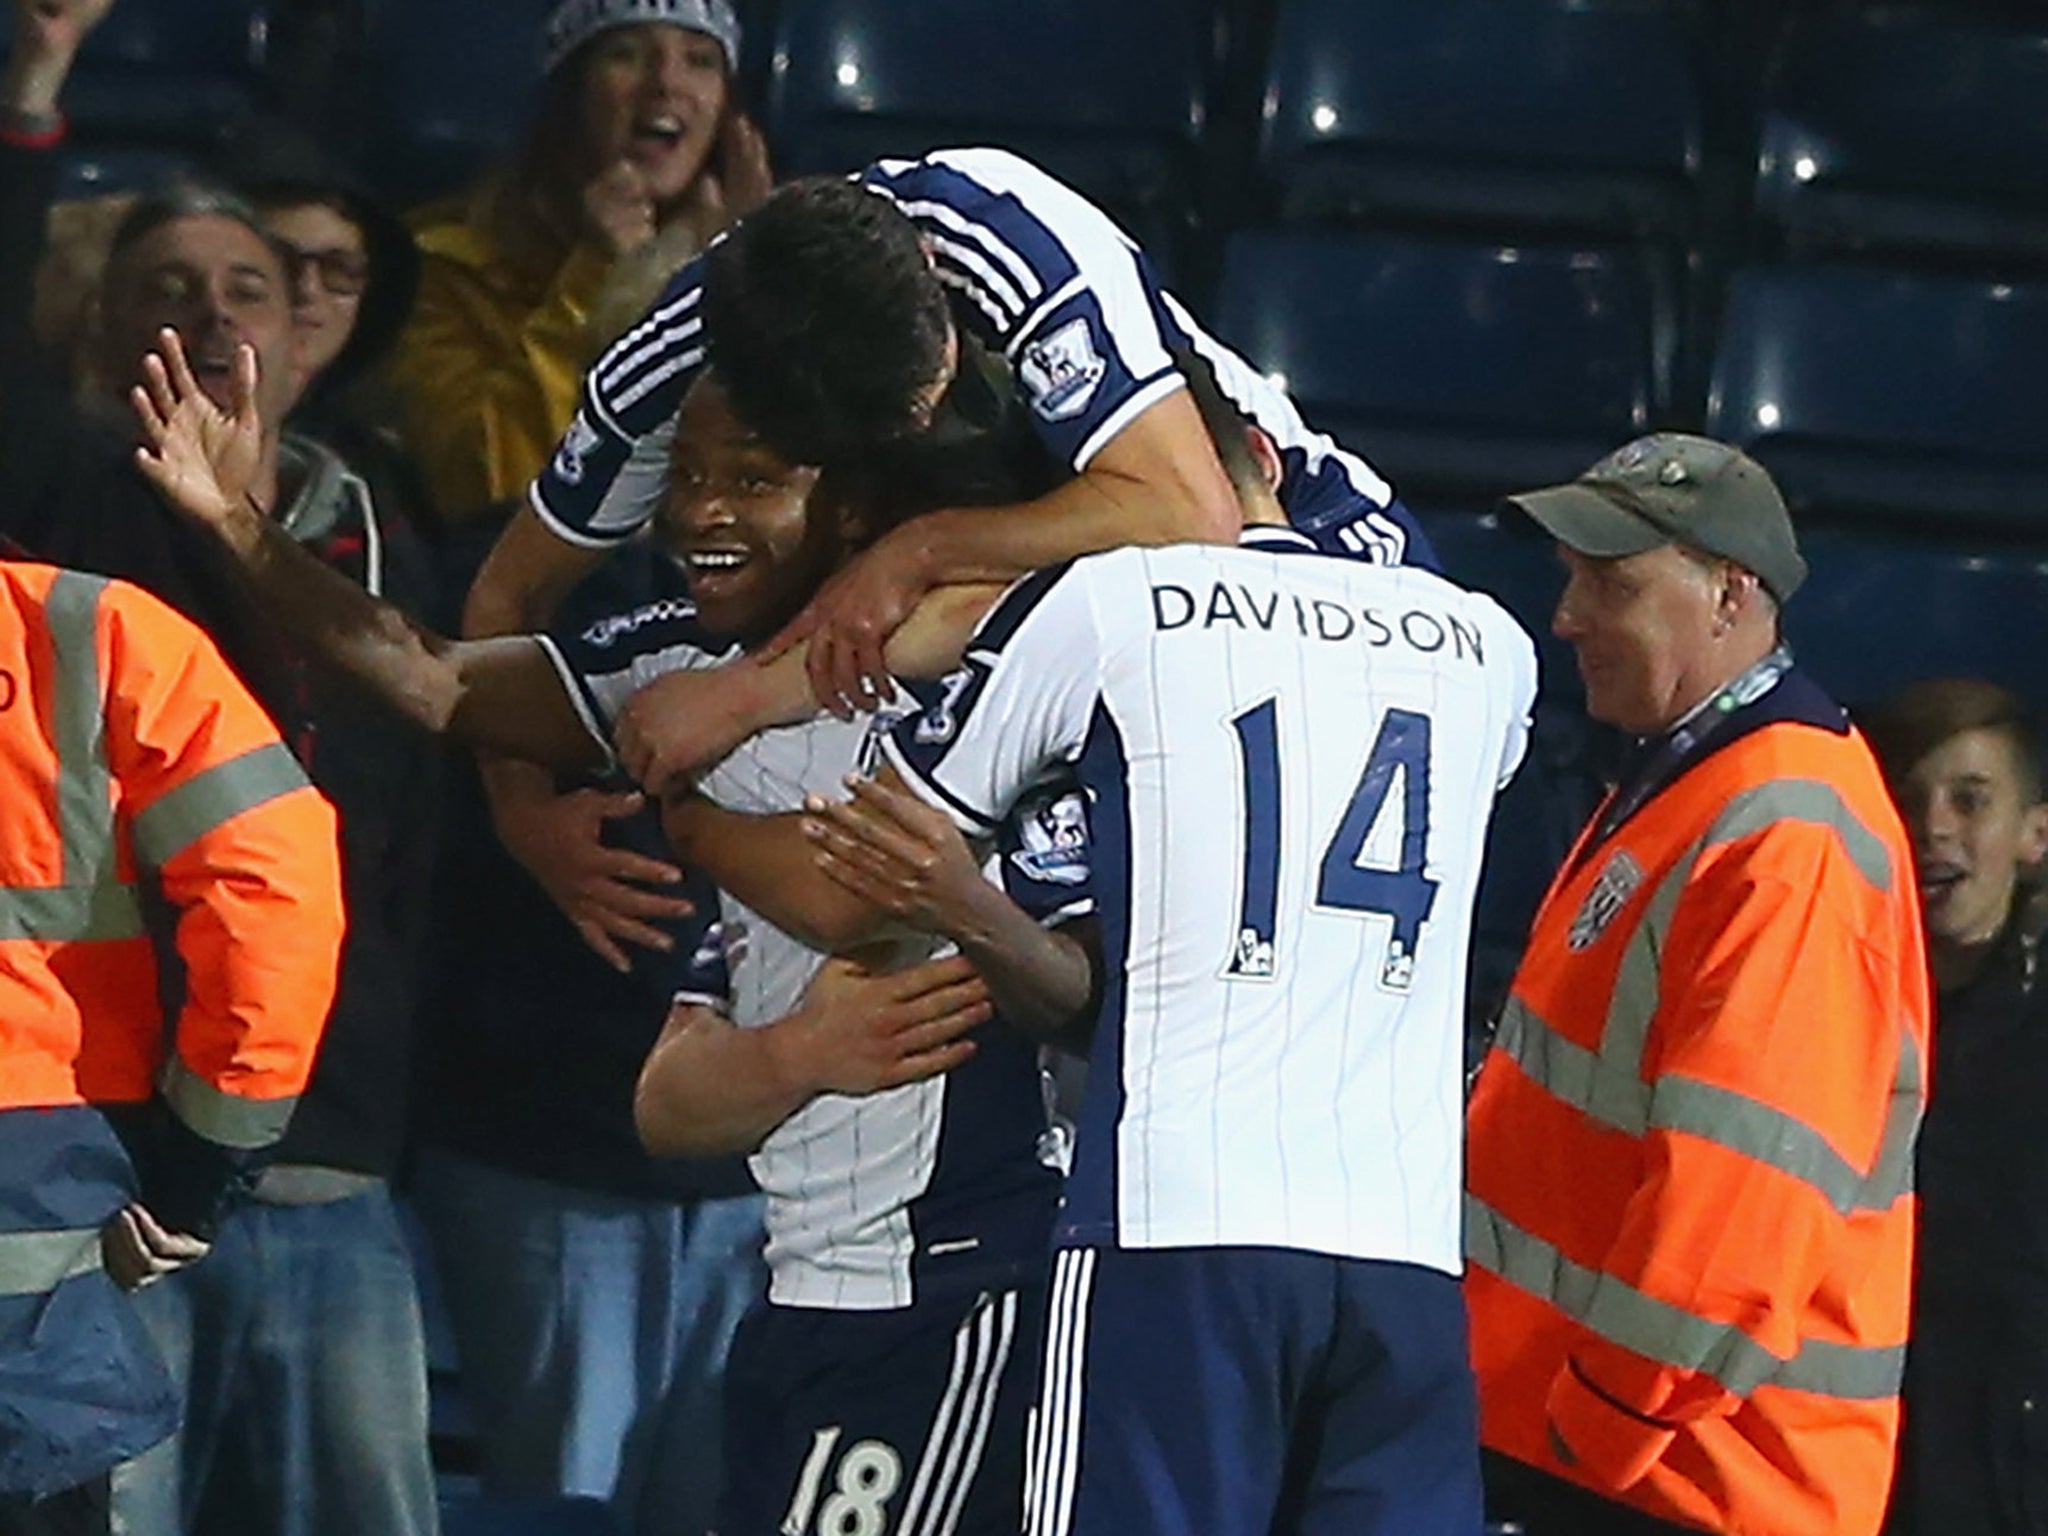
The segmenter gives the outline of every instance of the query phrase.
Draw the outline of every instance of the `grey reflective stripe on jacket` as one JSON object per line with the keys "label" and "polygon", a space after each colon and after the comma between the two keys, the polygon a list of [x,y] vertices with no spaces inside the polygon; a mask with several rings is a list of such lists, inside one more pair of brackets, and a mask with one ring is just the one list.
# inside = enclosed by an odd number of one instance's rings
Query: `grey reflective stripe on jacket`
{"label": "grey reflective stripe on jacket", "polygon": [[1713,1322],[1650,1296],[1609,1274],[1578,1264],[1468,1192],[1465,1202],[1465,1242],[1468,1259],[1523,1290],[1547,1301],[1607,1341],[1673,1368],[1707,1374],[1733,1394],[1744,1397],[1764,1385],[1851,1399],[1878,1400],[1897,1396],[1903,1372],[1905,1346],[1849,1346],[1808,1339],[1788,1361],[1773,1355],[1735,1325]]}
{"label": "grey reflective stripe on jacket", "polygon": [[130,939],[143,934],[141,907],[133,885],[119,880],[111,782],[104,741],[105,690],[99,667],[96,618],[105,579],[67,571],[54,578],[44,607],[55,661],[55,691],[50,703],[58,770],[54,790],[63,875],[58,886],[0,888],[0,938],[22,938],[56,942]]}
{"label": "grey reflective stripe on jacket", "polygon": [[271,1145],[282,1136],[296,1104],[296,1097],[253,1100],[226,1093],[199,1078],[173,1050],[168,1054],[159,1078],[159,1091],[178,1118],[199,1135],[216,1144],[241,1150],[254,1150]]}
{"label": "grey reflective stripe on jacket", "polygon": [[0,1233],[0,1297],[35,1296],[48,1294],[69,1279],[102,1268],[101,1234],[98,1228]]}
{"label": "grey reflective stripe on jacket", "polygon": [[147,866],[160,868],[191,844],[241,814],[306,786],[308,782],[295,758],[281,742],[271,742],[209,768],[162,797],[135,818],[132,834],[137,857]]}
{"label": "grey reflective stripe on jacket", "polygon": [[1739,1092],[1678,1073],[1667,1073],[1651,1084],[1607,1058],[1573,1042],[1513,996],[1504,1009],[1495,1043],[1523,1072],[1555,1096],[1608,1127],[1638,1137],[1651,1128],[1680,1131],[1754,1159],[1812,1186],[1839,1214],[1887,1210],[1913,1188],[1911,1148],[1920,1117],[1924,1076],[1920,1050],[1909,1030],[1901,1029],[1900,1053],[1878,1155],[1869,1173],[1858,1171],[1817,1132],[1779,1108]]}
{"label": "grey reflective stripe on jacket", "polygon": [[1704,853],[1784,821],[1824,825],[1836,833],[1852,865],[1879,893],[1890,893],[1893,879],[1889,854],[1881,837],[1863,825],[1832,784],[1813,779],[1785,778],[1766,782],[1738,793],[1721,809],[1700,839],[1677,860],[1652,894],[1621,958],[1601,1038],[1601,1059],[1639,1082],[1650,1028],[1661,1000],[1661,963],[1675,910]]}

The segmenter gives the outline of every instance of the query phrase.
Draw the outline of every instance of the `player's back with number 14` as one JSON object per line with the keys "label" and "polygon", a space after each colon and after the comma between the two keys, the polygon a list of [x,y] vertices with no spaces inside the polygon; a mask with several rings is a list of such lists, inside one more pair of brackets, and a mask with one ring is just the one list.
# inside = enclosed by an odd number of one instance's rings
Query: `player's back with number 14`
{"label": "player's back with number 14", "polygon": [[[1062,1241],[1144,1248],[1255,1245],[1416,1264],[1460,1274],[1462,999],[1478,865],[1494,794],[1520,761],[1536,681],[1533,642],[1495,602],[1428,573],[1323,557],[1288,529],[1255,527],[1238,549],[1198,545],[1107,553],[1022,583],[985,623],[941,728],[898,732],[899,764],[962,809],[999,785],[1023,713],[1043,713],[1091,792],[1107,993],[1092,1057],[1122,1062],[1118,1088],[1091,1101],[1062,1220]],[[1038,679],[1021,691],[1001,686],[1013,667]]]}
{"label": "player's back with number 14", "polygon": [[984,620],[938,706],[895,727],[883,748],[911,786],[971,830],[993,821],[1027,788],[1066,762],[1086,787],[1103,968],[1088,1087],[1061,1217],[1026,1495],[1028,1536],[1477,1535],[1481,1525],[1476,1416],[1461,1291],[1462,991],[1480,854],[1496,791],[1521,758],[1535,685],[1534,644],[1496,603],[1427,573],[1327,557],[1291,528],[1255,525],[1236,548],[1189,545],[1098,554],[1020,582]]}

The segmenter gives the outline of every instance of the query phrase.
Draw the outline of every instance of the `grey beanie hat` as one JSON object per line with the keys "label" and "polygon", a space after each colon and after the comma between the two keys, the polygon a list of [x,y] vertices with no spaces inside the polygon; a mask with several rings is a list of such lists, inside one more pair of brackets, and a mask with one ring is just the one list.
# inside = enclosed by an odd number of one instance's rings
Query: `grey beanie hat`
{"label": "grey beanie hat", "polygon": [[544,69],[550,74],[592,37],[612,28],[651,23],[665,23],[701,32],[717,40],[724,52],[728,74],[737,67],[742,30],[731,0],[566,0],[551,14],[544,31]]}

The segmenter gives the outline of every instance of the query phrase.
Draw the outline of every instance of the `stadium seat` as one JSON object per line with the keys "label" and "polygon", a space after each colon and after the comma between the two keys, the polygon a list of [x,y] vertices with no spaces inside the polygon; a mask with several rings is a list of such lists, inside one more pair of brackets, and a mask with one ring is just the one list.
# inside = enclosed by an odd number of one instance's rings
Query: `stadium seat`
{"label": "stadium seat", "polygon": [[1700,169],[1702,135],[1695,67],[1684,21],[1659,4],[1555,0],[1283,0],[1267,79],[1260,150],[1261,173],[1281,218],[1289,223],[1405,223],[1448,220],[1492,230],[1562,230],[1622,235],[1676,233],[1688,223],[1693,181]]}
{"label": "stadium seat", "polygon": [[1942,677],[1979,677],[2005,685],[2038,709],[2048,710],[2048,549],[1878,531],[1817,527],[1800,535],[1811,575],[1786,608],[1785,631],[1801,661],[1841,702],[1852,706],[1872,704],[1912,681]]}
{"label": "stadium seat", "polygon": [[2048,285],[1948,276],[1909,275],[1845,267],[1772,266],[1742,270],[1732,281],[1710,388],[1708,432],[1747,446],[1772,470],[1794,506],[1838,520],[1919,520],[1936,527],[1969,524],[2048,530],[2048,307]]}
{"label": "stadium seat", "polygon": [[1756,190],[1758,218],[1777,249],[1802,258],[1848,251],[1935,259],[1971,258],[1998,267],[2048,268],[2048,44],[2048,22],[2038,14],[2030,29],[1882,9],[1872,14],[1811,20],[1790,31],[1772,73],[1762,124]]}
{"label": "stadium seat", "polygon": [[250,114],[256,104],[266,25],[264,0],[149,0],[117,5],[86,39],[65,90],[64,110],[79,140],[95,145],[197,148],[215,142]]}
{"label": "stadium seat", "polygon": [[1108,209],[1143,243],[1169,261],[1190,223],[1198,137],[1205,121],[1209,34],[1206,8],[1179,0],[1014,0],[995,8],[980,0],[921,0],[912,13],[895,0],[783,0],[773,61],[767,128],[779,169],[789,174],[853,170],[880,157],[911,157],[936,147],[996,142],[1042,164]]}
{"label": "stadium seat", "polygon": [[1658,310],[1646,267],[1631,251],[1588,247],[1496,246],[1381,235],[1257,233],[1238,236],[1227,249],[1218,332],[1263,371],[1282,376],[1311,423],[1334,434],[1386,471],[1411,505],[1485,506],[1503,492],[1568,477],[1652,423],[1662,397]]}
{"label": "stadium seat", "polygon": [[[1527,517],[1502,508],[1483,512],[1444,510],[1425,512],[1419,518],[1446,575],[1456,583],[1494,596],[1538,642],[1542,695],[1577,705],[1584,695],[1568,645],[1550,634],[1550,622],[1564,583],[1564,572],[1552,541]],[[1521,489],[1533,488],[1540,482],[1532,481]]]}
{"label": "stadium seat", "polygon": [[607,1504],[596,1499],[518,1500],[463,1496],[442,1499],[439,1524],[443,1536],[623,1536],[623,1530]]}
{"label": "stadium seat", "polygon": [[371,78],[376,97],[376,128],[366,154],[376,183],[399,202],[421,201],[455,191],[516,145],[536,105],[542,74],[542,28],[555,0],[499,0],[486,8],[470,0],[365,0]]}

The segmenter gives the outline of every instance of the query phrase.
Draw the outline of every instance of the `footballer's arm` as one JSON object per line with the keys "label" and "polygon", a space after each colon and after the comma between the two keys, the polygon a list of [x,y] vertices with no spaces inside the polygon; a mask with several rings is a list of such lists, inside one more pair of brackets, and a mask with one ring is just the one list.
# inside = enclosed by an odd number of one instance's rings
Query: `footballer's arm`
{"label": "footballer's arm", "polygon": [[131,394],[147,443],[135,454],[138,469],[186,519],[211,534],[231,556],[271,618],[401,713],[432,732],[564,770],[603,767],[604,748],[592,740],[537,640],[517,635],[479,643],[454,642],[425,629],[306,552],[256,500],[249,490],[249,467],[265,429],[255,406],[257,357],[246,343],[235,348],[230,410],[223,412],[200,391],[176,332],[160,334],[160,351],[144,362],[145,383]]}
{"label": "footballer's arm", "polygon": [[753,816],[729,811],[693,795],[664,802],[664,823],[677,858],[705,870],[716,884],[779,928],[815,948],[846,955],[909,932],[953,940],[985,980],[1005,1021],[1034,1040],[1071,1047],[1084,1041],[1094,1014],[1098,968],[1092,922],[1047,929],[981,873],[979,857],[955,828],[912,796],[891,767],[876,779],[851,785],[852,799],[840,806],[814,798],[804,815]]}
{"label": "footballer's arm", "polygon": [[[744,657],[716,668],[674,672],[648,683],[626,703],[614,734],[622,768],[650,793],[662,796],[763,730],[809,721],[830,706],[845,719],[852,713],[841,700],[820,701],[808,670],[808,641],[766,663]],[[891,675],[907,679],[935,679],[956,668],[977,625],[1006,589],[993,583],[942,587],[926,596],[888,643],[886,657]]]}
{"label": "footballer's arm", "polygon": [[309,647],[422,728],[475,746],[565,771],[592,771],[605,767],[605,753],[588,732],[537,638],[514,634],[480,641],[453,641],[422,626],[316,559],[274,521],[243,501],[202,520],[230,550],[264,610]]}

